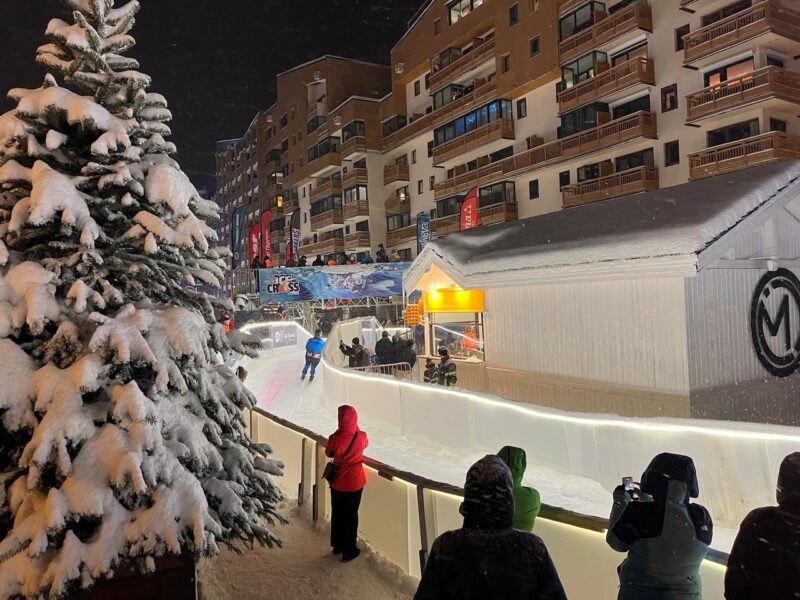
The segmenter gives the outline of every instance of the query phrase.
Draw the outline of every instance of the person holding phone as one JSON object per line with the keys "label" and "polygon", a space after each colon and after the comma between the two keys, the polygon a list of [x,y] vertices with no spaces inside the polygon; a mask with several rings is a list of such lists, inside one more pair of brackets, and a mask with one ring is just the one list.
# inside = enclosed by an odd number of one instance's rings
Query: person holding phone
{"label": "person holding phone", "polygon": [[607,542],[613,549],[628,554],[618,569],[620,584],[618,600],[702,600],[702,587],[699,570],[712,539],[713,527],[710,515],[704,507],[689,500],[699,496],[699,487],[694,464],[691,457],[663,452],[654,458],[642,476],[640,487],[629,478],[623,478],[623,484],[614,489],[614,503],[609,521],[610,527],[606,535]]}

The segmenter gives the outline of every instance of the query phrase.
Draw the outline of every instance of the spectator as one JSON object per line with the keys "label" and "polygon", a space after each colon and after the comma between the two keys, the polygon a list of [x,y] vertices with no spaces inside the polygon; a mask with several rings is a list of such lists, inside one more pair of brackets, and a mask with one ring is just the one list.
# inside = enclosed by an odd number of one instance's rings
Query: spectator
{"label": "spectator", "polygon": [[305,255],[301,256],[299,261],[298,263],[298,267],[307,267],[308,265],[307,258]]}
{"label": "spectator", "polygon": [[312,264],[313,267],[320,267],[325,266],[325,263],[322,258],[321,255],[318,254]]}
{"label": "spectator", "polygon": [[384,365],[392,363],[392,341],[390,340],[388,331],[383,330],[381,338],[377,343],[375,347],[375,352],[379,363]]}
{"label": "spectator", "polygon": [[780,467],[777,486],[777,507],[758,508],[749,513],[742,523],[730,554],[725,580],[725,599],[730,600],[749,600],[759,598],[774,600],[796,599],[800,597],[800,451],[784,457]]}
{"label": "spectator", "polygon": [[365,252],[360,261],[361,264],[369,265],[374,263],[374,260],[368,250],[367,252]]}
{"label": "spectator", "polygon": [[699,490],[694,463],[690,457],[663,452],[654,458],[642,476],[641,489],[626,490],[623,484],[614,489],[614,503],[609,521],[610,528],[607,534],[607,543],[615,550],[629,553],[618,569],[620,583],[619,600],[702,600],[702,588],[699,570],[712,539],[712,522],[708,512],[702,505],[690,503],[690,498],[698,498]]}
{"label": "spectator", "polygon": [[327,266],[337,266],[337,260],[333,257],[327,261]]}
{"label": "spectator", "polygon": [[261,267],[258,255],[252,259],[251,268],[254,272],[255,284],[255,288],[258,292],[260,288],[259,283],[259,270]]}
{"label": "spectator", "polygon": [[248,374],[247,370],[242,366],[238,366],[236,370],[236,375],[242,384],[246,381]]}
{"label": "spectator", "polygon": [[385,263],[389,262],[387,253],[385,249],[383,244],[379,244],[379,246],[376,255],[378,263]]}
{"label": "spectator", "polygon": [[359,429],[357,411],[351,406],[344,405],[338,408],[338,429],[329,437],[325,452],[339,468],[331,483],[331,543],[333,555],[342,554],[342,561],[346,562],[354,559],[361,554],[357,546],[358,512],[366,479],[362,464],[364,451],[368,445],[367,434]]}
{"label": "spectator", "polygon": [[527,465],[526,454],[523,449],[511,446],[505,446],[498,452],[498,456],[508,466],[511,471],[514,489],[514,528],[523,531],[532,532],[536,518],[541,510],[540,494],[535,488],[521,486]]}
{"label": "spectator", "polygon": [[448,349],[444,346],[440,346],[438,352],[441,358],[439,366],[437,370],[438,380],[438,384],[450,387],[455,386],[457,382],[457,369],[455,364],[450,357]]}
{"label": "spectator", "polygon": [[265,264],[265,268],[271,269],[275,266],[274,265],[272,258],[268,258]]}
{"label": "spectator", "polygon": [[438,371],[432,358],[427,358],[426,360],[424,373],[423,374],[423,381],[426,383],[438,383]]}
{"label": "spectator", "polygon": [[479,351],[480,345],[476,335],[471,327],[467,327],[464,334],[462,343],[465,351],[471,355]]}
{"label": "spectator", "polygon": [[352,368],[369,366],[369,352],[365,347],[361,345],[358,337],[352,339],[352,346],[348,346],[340,341],[340,349],[349,359],[349,367]]}
{"label": "spectator", "polygon": [[396,249],[393,249],[389,257],[389,262],[400,262],[402,259],[400,255]]}
{"label": "spectator", "polygon": [[514,509],[512,476],[507,466],[496,456],[486,456],[474,464],[467,472],[464,501],[460,509],[464,519],[462,528],[442,534],[434,542],[414,600],[465,600],[494,598],[508,600],[567,600],[554,565],[542,540],[534,534],[512,528]]}
{"label": "spectator", "polygon": [[413,340],[401,340],[402,345],[399,351],[396,362],[401,363],[406,363],[410,365],[410,369],[413,369],[417,360],[417,356],[414,350],[414,344]]}
{"label": "spectator", "polygon": [[403,349],[405,345],[404,340],[401,339],[399,335],[396,334],[392,336],[392,363],[396,363],[401,362],[400,359]]}

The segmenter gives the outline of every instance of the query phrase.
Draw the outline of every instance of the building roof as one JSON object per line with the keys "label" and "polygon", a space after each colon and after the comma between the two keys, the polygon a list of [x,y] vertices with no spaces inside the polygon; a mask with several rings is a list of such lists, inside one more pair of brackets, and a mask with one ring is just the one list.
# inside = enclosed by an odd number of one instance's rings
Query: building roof
{"label": "building roof", "polygon": [[436,265],[462,287],[506,287],[513,284],[643,276],[692,276],[703,266],[702,255],[724,238],[730,242],[729,232],[767,205],[784,205],[793,200],[800,203],[800,161],[785,161],[632,196],[623,197],[559,211],[523,220],[481,227],[443,237],[428,244],[407,273],[405,279],[406,289],[412,291],[432,265]]}

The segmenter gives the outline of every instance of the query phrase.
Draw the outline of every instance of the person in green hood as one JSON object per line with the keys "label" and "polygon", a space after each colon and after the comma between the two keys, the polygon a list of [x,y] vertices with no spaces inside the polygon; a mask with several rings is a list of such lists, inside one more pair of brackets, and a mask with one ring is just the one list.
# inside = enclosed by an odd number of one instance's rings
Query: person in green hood
{"label": "person in green hood", "polygon": [[515,508],[513,519],[513,528],[524,531],[532,532],[535,520],[539,513],[541,508],[540,494],[535,488],[522,486],[522,480],[524,476],[527,464],[526,454],[523,449],[511,446],[504,446],[497,455],[509,468],[512,474],[513,482],[513,495]]}

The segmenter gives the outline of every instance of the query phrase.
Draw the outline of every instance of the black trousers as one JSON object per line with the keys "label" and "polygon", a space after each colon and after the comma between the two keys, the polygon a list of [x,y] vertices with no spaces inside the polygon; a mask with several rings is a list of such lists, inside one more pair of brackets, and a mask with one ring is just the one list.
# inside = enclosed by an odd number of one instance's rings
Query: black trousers
{"label": "black trousers", "polygon": [[357,548],[356,544],[358,527],[358,512],[361,500],[363,489],[352,492],[344,492],[331,489],[332,514],[331,525],[331,546],[345,555],[353,554]]}

